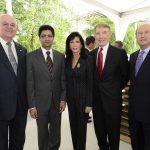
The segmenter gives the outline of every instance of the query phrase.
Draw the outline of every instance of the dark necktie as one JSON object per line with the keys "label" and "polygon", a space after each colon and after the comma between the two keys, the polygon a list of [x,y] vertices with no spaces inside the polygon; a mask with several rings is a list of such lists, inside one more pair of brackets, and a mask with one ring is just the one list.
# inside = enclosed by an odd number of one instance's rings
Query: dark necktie
{"label": "dark necktie", "polygon": [[8,48],[8,54],[9,60],[14,71],[17,76],[17,63],[14,55],[11,48],[11,43],[8,42],[7,44]]}
{"label": "dark necktie", "polygon": [[103,53],[102,55],[103,48],[100,48],[98,55],[98,64],[97,65],[100,78],[101,78],[102,72],[102,68],[103,70],[102,66],[103,68]]}
{"label": "dark necktie", "polygon": [[50,52],[48,51],[46,52],[47,56],[46,60],[49,72],[51,73],[52,72],[53,64],[52,60],[50,56]]}
{"label": "dark necktie", "polygon": [[146,52],[143,50],[141,51],[140,51],[136,61],[135,70],[135,76],[136,76],[143,62],[143,54]]}

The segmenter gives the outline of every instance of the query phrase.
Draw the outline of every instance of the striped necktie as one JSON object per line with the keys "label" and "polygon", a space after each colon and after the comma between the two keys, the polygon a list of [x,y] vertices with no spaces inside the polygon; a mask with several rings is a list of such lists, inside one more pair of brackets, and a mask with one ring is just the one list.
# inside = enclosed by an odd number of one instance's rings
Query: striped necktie
{"label": "striped necktie", "polygon": [[49,72],[51,73],[52,72],[53,64],[52,60],[50,56],[50,52],[48,51],[46,52],[47,56],[46,60]]}
{"label": "striped necktie", "polygon": [[7,43],[6,43],[8,47],[8,54],[9,60],[14,71],[17,76],[17,62],[11,48],[11,43],[9,42]]}

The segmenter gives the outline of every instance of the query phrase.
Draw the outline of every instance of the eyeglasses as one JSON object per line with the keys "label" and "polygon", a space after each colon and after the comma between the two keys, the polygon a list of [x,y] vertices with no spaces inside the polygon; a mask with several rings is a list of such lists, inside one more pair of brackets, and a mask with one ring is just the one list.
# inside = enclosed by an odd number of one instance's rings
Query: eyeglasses
{"label": "eyeglasses", "polygon": [[8,28],[8,27],[15,28],[16,28],[16,24],[14,23],[8,24],[10,23],[1,23],[3,27]]}
{"label": "eyeglasses", "polygon": [[150,34],[150,31],[146,31],[144,32],[137,32],[138,37],[139,36],[146,35]]}

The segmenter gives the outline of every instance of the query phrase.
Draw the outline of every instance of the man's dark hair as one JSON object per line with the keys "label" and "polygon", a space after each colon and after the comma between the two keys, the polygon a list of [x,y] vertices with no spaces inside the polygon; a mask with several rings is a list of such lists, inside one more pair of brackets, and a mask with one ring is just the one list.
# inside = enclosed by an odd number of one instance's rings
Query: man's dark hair
{"label": "man's dark hair", "polygon": [[39,38],[40,36],[42,31],[46,30],[50,30],[52,33],[54,38],[55,34],[53,27],[49,25],[43,25],[41,26],[40,26],[38,34]]}
{"label": "man's dark hair", "polygon": [[95,43],[95,39],[94,36],[88,36],[85,41],[85,44],[88,45],[91,43],[95,44],[93,43]]}
{"label": "man's dark hair", "polygon": [[121,48],[123,47],[123,45],[122,41],[115,41],[115,43],[117,43],[120,49]]}

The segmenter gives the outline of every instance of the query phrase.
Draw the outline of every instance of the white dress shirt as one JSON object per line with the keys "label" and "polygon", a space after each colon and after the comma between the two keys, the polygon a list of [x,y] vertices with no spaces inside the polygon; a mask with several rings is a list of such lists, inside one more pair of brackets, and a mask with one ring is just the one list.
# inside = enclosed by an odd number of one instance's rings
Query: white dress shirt
{"label": "white dress shirt", "polygon": [[141,48],[139,53],[142,51],[146,52],[143,54],[143,61],[144,61],[146,57],[150,50],[150,46],[148,47],[147,48],[142,50]]}
{"label": "white dress shirt", "polygon": [[52,60],[53,63],[53,53],[52,48],[49,50],[47,50],[42,47],[41,47],[43,55],[45,59],[46,62],[47,56],[46,52],[49,51],[50,52],[50,56]]}
{"label": "white dress shirt", "polygon": [[[2,48],[3,47],[6,54],[9,60],[8,47],[7,42],[0,37],[0,43],[2,44]],[[13,41],[9,42],[11,43],[11,47],[12,51],[17,63],[18,63],[18,59],[16,50],[15,45]]]}
{"label": "white dress shirt", "polygon": [[98,65],[98,56],[100,49],[101,48],[103,48],[102,55],[103,53],[103,61],[102,68],[103,68],[105,63],[107,52],[108,51],[109,43],[107,43],[104,47],[99,47],[97,54],[97,60],[96,64]]}

